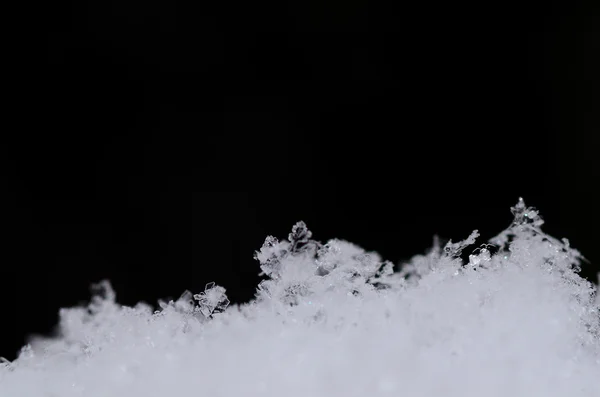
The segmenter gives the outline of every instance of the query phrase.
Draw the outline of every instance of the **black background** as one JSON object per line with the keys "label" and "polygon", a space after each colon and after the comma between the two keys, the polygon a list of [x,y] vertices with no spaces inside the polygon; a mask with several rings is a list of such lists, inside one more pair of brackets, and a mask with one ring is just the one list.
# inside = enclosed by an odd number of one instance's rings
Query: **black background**
{"label": "black background", "polygon": [[429,248],[433,235],[462,240],[475,228],[487,239],[507,226],[512,218],[509,209],[520,196],[540,210],[552,235],[565,237],[589,259],[583,274],[594,281],[599,265],[596,237],[598,161],[600,38],[594,3],[559,2],[399,2],[395,4],[359,1],[195,2],[139,0],[81,1],[24,6],[8,41],[5,62],[8,66],[3,146],[5,200],[2,223],[5,233],[1,271],[2,332],[0,354],[11,359],[30,333],[50,333],[60,307],[76,305],[90,298],[89,284],[109,278],[121,303],[132,305],[141,300],[154,304],[159,298],[176,298],[186,289],[199,293],[210,280],[227,288],[229,298],[237,304],[251,299],[260,277],[253,255],[268,234],[284,238],[297,220],[305,220],[317,239],[344,238],[397,262]]}

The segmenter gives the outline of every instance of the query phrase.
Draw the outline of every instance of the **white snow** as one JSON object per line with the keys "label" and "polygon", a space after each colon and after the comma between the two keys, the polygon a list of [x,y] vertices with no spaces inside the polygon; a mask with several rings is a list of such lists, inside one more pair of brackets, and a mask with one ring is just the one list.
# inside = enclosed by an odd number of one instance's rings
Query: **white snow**
{"label": "white snow", "polygon": [[[60,338],[36,340],[24,348],[16,361],[0,363],[0,397],[39,397],[270,396],[303,397],[370,396],[449,397],[453,396],[552,397],[600,396],[600,315],[595,286],[578,276],[581,255],[566,242],[543,234],[540,215],[521,201],[512,209],[516,219],[510,227],[488,243],[474,248],[477,231],[462,242],[434,246],[428,254],[416,256],[395,273],[392,264],[348,242],[335,239],[320,245],[301,221],[285,241],[269,237],[256,256],[266,278],[258,287],[255,301],[241,306],[229,305],[224,288],[210,283],[204,292],[194,295],[187,291],[178,302],[161,303],[161,310],[154,312],[149,306],[125,307],[118,304],[108,283],[101,284],[104,292],[93,298],[89,307],[60,310]],[[460,252],[471,248],[467,264],[460,259]]]}

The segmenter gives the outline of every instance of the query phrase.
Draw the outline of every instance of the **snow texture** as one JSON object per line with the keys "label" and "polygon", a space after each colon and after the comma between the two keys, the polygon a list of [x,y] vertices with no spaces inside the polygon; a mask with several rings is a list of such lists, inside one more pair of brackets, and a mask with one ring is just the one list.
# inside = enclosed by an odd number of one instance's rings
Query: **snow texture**
{"label": "snow texture", "polygon": [[0,361],[0,397],[33,397],[274,396],[303,397],[368,396],[555,397],[600,396],[600,318],[596,287],[578,275],[581,256],[566,240],[558,240],[541,232],[542,221],[537,212],[520,201],[512,210],[516,218],[511,226],[488,243],[473,249],[466,262],[459,255],[474,245],[478,233],[474,231],[466,240],[441,246],[437,242],[429,252],[397,267],[347,241],[316,242],[303,222],[296,224],[286,241],[268,237],[256,256],[265,278],[258,287],[255,300],[245,305],[229,305],[224,288],[210,283],[201,294],[184,293],[177,302],[161,302],[158,312],[145,304],[127,308],[116,303],[115,295],[106,281],[88,306],[60,310],[59,337],[33,340],[14,362]]}

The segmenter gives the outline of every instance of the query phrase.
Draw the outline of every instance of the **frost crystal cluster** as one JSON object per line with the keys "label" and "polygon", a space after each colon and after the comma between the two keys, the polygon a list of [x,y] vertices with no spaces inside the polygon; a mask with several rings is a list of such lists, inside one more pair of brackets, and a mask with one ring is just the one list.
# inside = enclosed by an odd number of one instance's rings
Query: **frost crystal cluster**
{"label": "frost crystal cluster", "polygon": [[[286,241],[268,237],[256,256],[265,278],[258,287],[255,300],[245,305],[229,305],[224,288],[210,284],[199,294],[186,293],[176,302],[161,302],[158,312],[143,304],[132,308],[118,305],[107,282],[88,307],[61,309],[59,337],[32,341],[14,362],[0,362],[0,397],[65,397],[244,396],[333,397],[338,396],[509,397],[600,396],[600,318],[595,286],[578,276],[581,255],[564,240],[558,240],[541,232],[542,221],[537,212],[520,201],[512,210],[515,216],[512,226],[484,245],[474,246],[478,234],[475,230],[466,240],[441,246],[438,242],[427,254],[414,257],[410,262],[398,267],[344,240],[331,240],[323,245],[314,239],[304,223],[296,223]],[[463,252],[470,253],[467,260],[460,259]]]}

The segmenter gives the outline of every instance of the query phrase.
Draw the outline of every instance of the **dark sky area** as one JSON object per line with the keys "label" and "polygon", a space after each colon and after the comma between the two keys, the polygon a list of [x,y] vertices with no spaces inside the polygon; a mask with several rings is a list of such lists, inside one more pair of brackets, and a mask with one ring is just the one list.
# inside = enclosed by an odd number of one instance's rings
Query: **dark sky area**
{"label": "dark sky area", "polygon": [[415,2],[307,1],[226,2],[131,0],[52,2],[22,12],[8,42],[6,84],[2,146],[4,198],[0,298],[3,305],[0,355],[12,359],[30,333],[49,333],[57,321],[58,309],[88,301],[92,283],[109,278],[123,304],[177,297],[186,289],[197,293],[211,280],[225,287],[235,304],[251,300],[260,276],[253,254],[269,233],[284,238],[296,221],[305,220],[317,240],[342,237],[397,262],[427,250],[434,234],[458,240],[477,228],[487,239],[510,224],[510,209],[522,195],[528,204],[536,206],[547,221],[546,230],[557,237],[565,237],[589,259],[583,274],[593,280],[600,269],[597,236],[600,46],[598,9],[593,2]]}

